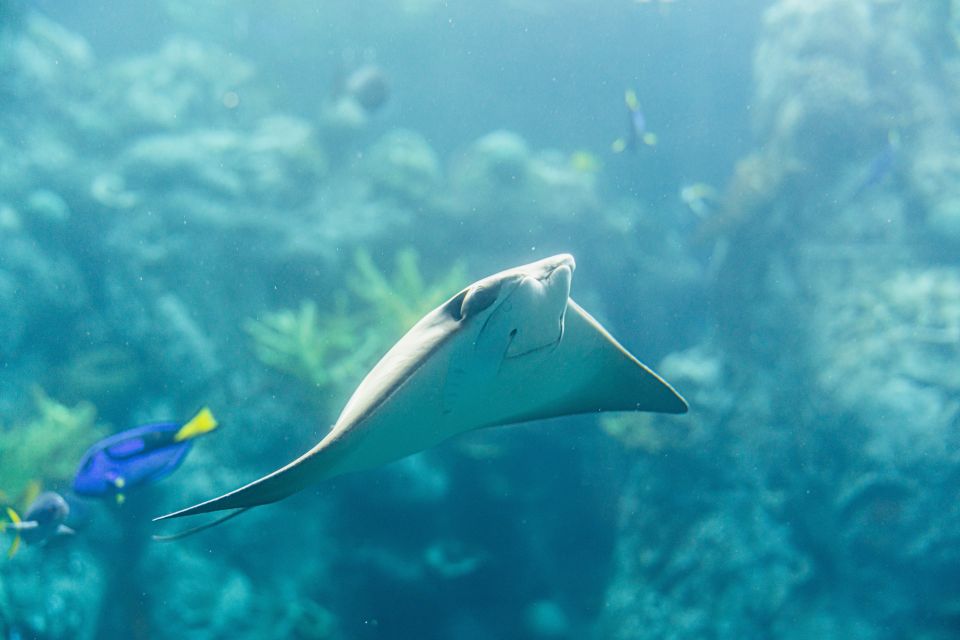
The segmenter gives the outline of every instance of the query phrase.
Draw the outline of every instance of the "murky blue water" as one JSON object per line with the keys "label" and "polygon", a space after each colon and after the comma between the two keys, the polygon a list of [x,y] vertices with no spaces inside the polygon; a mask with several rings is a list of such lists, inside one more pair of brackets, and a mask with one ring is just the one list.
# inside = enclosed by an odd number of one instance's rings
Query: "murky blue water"
{"label": "murky blue water", "polygon": [[[6,510],[0,565],[0,639],[432,639],[955,638],[960,628],[960,373],[960,101],[960,5],[955,1],[801,0],[546,2],[540,0],[349,2],[0,2],[0,498]],[[569,294],[625,347],[687,398],[687,415],[600,412],[604,403],[557,392],[542,412],[579,415],[469,432],[390,464],[314,482],[289,497],[175,542],[152,540],[213,521],[217,514],[155,524],[153,518],[216,497],[283,466],[322,439],[365,374],[416,321],[474,281],[561,252],[577,258]],[[544,295],[498,343],[489,338],[522,303],[485,300],[483,324],[456,305],[434,317],[490,329],[457,343],[455,365],[396,415],[402,435],[385,445],[389,458],[407,453],[448,414],[469,424],[499,407],[525,406],[589,370],[617,402],[635,389],[601,352],[577,347],[569,307],[563,335]],[[403,376],[381,385],[387,398],[411,394]],[[360,428],[350,451],[374,446]],[[206,406],[217,421],[190,422]]]}

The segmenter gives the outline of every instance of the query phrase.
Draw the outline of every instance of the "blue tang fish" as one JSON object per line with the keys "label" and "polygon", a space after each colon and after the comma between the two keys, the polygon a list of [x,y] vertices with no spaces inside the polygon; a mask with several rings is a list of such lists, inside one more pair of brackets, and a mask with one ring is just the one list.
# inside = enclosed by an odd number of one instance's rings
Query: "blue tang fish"
{"label": "blue tang fish", "polygon": [[612,149],[616,154],[628,150],[636,150],[642,145],[655,146],[657,142],[657,135],[647,130],[647,123],[636,93],[632,90],[626,90],[624,99],[628,114],[628,135],[623,138],[619,138],[612,143]]}
{"label": "blue tang fish", "polygon": [[28,544],[39,544],[59,535],[68,535],[75,532],[64,524],[69,514],[69,506],[63,497],[54,492],[48,491],[39,494],[35,500],[29,505],[22,518],[13,508],[7,507],[6,512],[10,522],[0,523],[0,531],[14,530],[14,539],[8,551],[8,558],[12,558],[19,548],[21,540]]}
{"label": "blue tang fish", "polygon": [[166,477],[178,468],[189,452],[194,438],[216,429],[218,423],[208,408],[203,408],[187,423],[161,423],[145,425],[110,436],[93,445],[83,456],[73,483],[74,492],[80,496],[97,497],[114,496],[119,504],[123,502],[125,488],[154,482]]}

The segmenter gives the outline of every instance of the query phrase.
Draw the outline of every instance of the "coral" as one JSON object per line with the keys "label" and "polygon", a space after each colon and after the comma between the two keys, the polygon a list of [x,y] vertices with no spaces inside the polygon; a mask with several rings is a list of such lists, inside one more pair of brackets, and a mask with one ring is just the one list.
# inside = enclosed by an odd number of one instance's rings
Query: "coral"
{"label": "coral", "polygon": [[[18,104],[22,101],[38,102],[61,111],[69,111],[70,105],[60,98],[64,95],[59,91],[78,91],[83,86],[84,76],[90,72],[94,64],[93,51],[84,38],[36,12],[29,12],[22,20],[22,33],[4,33],[0,55],[0,66],[5,80],[0,87],[0,96],[10,99],[0,102],[0,112],[6,111],[5,106]],[[82,89],[78,95],[84,96]]]}
{"label": "coral", "polygon": [[528,605],[526,609],[525,622],[527,627],[535,637],[550,638],[565,638],[571,636],[571,623],[568,615],[560,604],[553,600],[539,600]]}
{"label": "coral", "polygon": [[89,554],[81,550],[58,545],[54,548],[30,549],[22,551],[11,561],[0,563],[0,632],[4,632],[4,638],[69,638],[77,640],[94,640],[99,637],[98,626],[102,609],[106,606],[107,580],[104,567]]}
{"label": "coral", "polygon": [[381,193],[396,198],[407,204],[422,205],[435,197],[442,180],[440,162],[436,153],[422,135],[408,130],[395,130],[381,137],[370,149],[367,155],[367,174],[375,189]]}
{"label": "coral", "polygon": [[326,171],[326,159],[314,138],[312,127],[304,121],[288,116],[273,116],[260,120],[252,131],[242,132],[231,129],[202,129],[189,132],[157,135],[142,138],[124,152],[114,183],[120,186],[105,191],[108,197],[118,188],[136,198],[138,194],[162,191],[167,198],[172,184],[179,191],[202,194],[204,200],[231,200],[264,206],[287,207],[303,204]]}
{"label": "coral", "polygon": [[377,268],[371,256],[365,251],[358,252],[355,259],[356,273],[348,278],[349,289],[359,299],[364,302],[373,322],[391,322],[388,339],[393,340],[414,325],[422,316],[461,288],[466,280],[463,263],[456,263],[436,281],[428,284],[420,272],[418,255],[415,250],[408,248],[399,251],[394,258],[393,279],[388,279],[384,272]]}
{"label": "coral", "polygon": [[508,219],[522,215],[526,223],[538,228],[565,222],[571,223],[583,216],[597,214],[599,207],[599,199],[596,192],[596,173],[581,163],[571,162],[570,155],[548,150],[533,153],[520,135],[506,131],[497,131],[484,136],[472,144],[457,161],[451,170],[451,180],[453,197],[450,206],[458,215],[487,222],[491,219]]}
{"label": "coral", "polygon": [[259,113],[261,100],[252,88],[253,66],[237,56],[215,47],[181,37],[171,37],[156,54],[122,61],[108,70],[102,93],[102,111],[117,114],[109,128],[111,137],[161,130],[171,131],[202,123],[223,125],[233,121],[234,115],[228,93],[238,97],[236,107],[241,103],[247,112]]}
{"label": "coral", "polygon": [[814,2],[787,1],[778,3],[766,12],[765,35],[755,53],[756,96],[758,104],[757,119],[765,139],[773,140],[780,148],[780,154],[797,155],[805,160],[827,160],[840,149],[840,135],[849,143],[857,143],[868,122],[863,119],[872,95],[866,64],[873,36],[868,3],[861,1],[827,1]]}
{"label": "coral", "polygon": [[83,402],[71,407],[60,403],[46,395],[42,390],[36,389],[34,393],[35,415],[27,420],[0,428],[0,490],[10,500],[18,498],[33,480],[39,480],[46,484],[56,484],[65,482],[73,476],[77,463],[85,450],[104,433],[104,429],[96,423],[96,409],[91,403]]}
{"label": "coral", "polygon": [[[290,613],[291,627],[288,637],[297,638],[303,640],[331,640],[340,637],[337,631],[337,620],[335,614],[329,609],[311,599],[301,599],[294,602]],[[270,632],[276,632],[276,627]]]}
{"label": "coral", "polygon": [[920,136],[912,152],[912,162],[907,163],[907,173],[911,186],[925,205],[926,221],[931,231],[938,237],[947,239],[955,243],[960,241],[960,176],[960,135],[951,127],[933,127]]}
{"label": "coral", "polygon": [[519,135],[506,131],[498,131],[486,135],[473,143],[457,161],[451,170],[451,185],[454,195],[454,208],[465,216],[479,216],[486,218],[500,214],[511,215],[519,212],[526,203],[522,202],[532,160],[532,155],[526,143]]}
{"label": "coral", "polygon": [[614,566],[615,571],[604,600],[606,604],[595,637],[613,640],[657,638],[728,638],[765,637],[778,615],[795,605],[800,588],[810,579],[811,565],[792,545],[787,527],[775,519],[752,492],[704,486],[716,472],[691,474],[702,478],[689,478],[668,469],[682,469],[666,455],[658,458],[667,463],[634,470],[625,496],[624,515]]}
{"label": "coral", "polygon": [[318,388],[339,388],[356,383],[382,353],[428,311],[439,304],[464,282],[463,266],[457,264],[437,283],[428,286],[419,270],[417,253],[410,249],[399,251],[395,258],[395,275],[391,279],[379,270],[368,253],[358,250],[354,263],[355,273],[348,277],[348,290],[335,296],[331,312],[318,313],[315,302],[304,301],[298,310],[287,309],[268,314],[263,320],[248,320],[243,327],[252,340],[252,347],[259,360],[272,368],[294,376]]}
{"label": "coral", "polygon": [[960,271],[949,268],[878,269],[858,268],[836,275],[846,281],[846,288],[834,288],[826,281],[818,287],[821,299],[816,308],[811,354],[819,390],[840,412],[857,412],[873,436],[867,447],[879,459],[901,463],[942,458],[949,453],[960,406],[955,397],[960,389],[960,375],[955,364],[960,354]]}
{"label": "coral", "polygon": [[69,220],[71,214],[69,206],[62,196],[53,191],[46,189],[38,189],[29,195],[24,209],[26,214],[48,224],[61,224]]}
{"label": "coral", "polygon": [[316,303],[304,300],[298,310],[286,309],[267,314],[263,320],[248,319],[243,327],[251,338],[254,351],[260,361],[273,368],[296,377],[318,388],[338,386],[358,380],[376,353],[374,343],[360,334],[353,318],[346,310],[342,296],[334,305],[332,312],[318,315]]}

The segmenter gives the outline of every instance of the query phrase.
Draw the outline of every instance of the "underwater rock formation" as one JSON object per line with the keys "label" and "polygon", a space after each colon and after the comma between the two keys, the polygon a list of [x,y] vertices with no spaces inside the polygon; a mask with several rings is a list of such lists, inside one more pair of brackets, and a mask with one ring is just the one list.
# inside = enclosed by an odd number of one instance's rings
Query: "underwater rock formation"
{"label": "underwater rock formation", "polygon": [[457,215],[489,223],[494,220],[509,219],[520,216],[537,230],[556,223],[572,224],[598,212],[599,204],[593,172],[581,169],[565,155],[551,151],[533,152],[518,134],[506,131],[496,131],[477,140],[459,157],[451,170],[452,208]]}
{"label": "underwater rock formation", "polygon": [[436,198],[442,183],[441,165],[436,153],[423,136],[415,132],[406,130],[395,130],[383,136],[370,147],[366,160],[367,174],[374,188],[384,196],[396,198],[409,205],[430,207],[430,202]]}
{"label": "underwater rock formation", "polygon": [[244,118],[265,116],[263,89],[253,84],[254,70],[252,65],[233,53],[183,37],[175,36],[167,40],[160,50],[154,53],[121,61],[111,66],[105,74],[106,91],[101,94],[103,112],[115,114],[109,125],[111,138],[120,143],[131,135],[176,131],[203,124],[213,127],[225,127],[238,120],[234,110],[243,105]]}
{"label": "underwater rock formation", "polygon": [[[143,137],[124,152],[116,172],[128,192],[144,206],[160,201],[159,192],[164,192],[175,204],[179,204],[178,193],[202,193],[204,198],[222,204],[226,201],[241,203],[244,208],[296,207],[309,199],[325,172],[326,162],[323,153],[312,139],[313,131],[308,123],[292,117],[272,116],[258,122],[252,131],[243,132],[232,129],[205,129],[192,132]],[[232,220],[227,213],[218,223],[226,226]]]}
{"label": "underwater rock formation", "polygon": [[12,560],[0,563],[0,631],[10,638],[23,637],[92,640],[98,638],[98,624],[106,604],[104,570],[92,555],[81,549],[69,549],[62,545],[55,548],[44,548],[45,556],[41,563],[32,554],[22,553]]}
{"label": "underwater rock formation", "polygon": [[814,320],[822,330],[812,334],[811,354],[816,364],[818,393],[836,403],[835,411],[857,414],[873,435],[864,445],[864,451],[875,459],[907,466],[949,457],[957,436],[953,434],[960,412],[957,395],[960,390],[960,373],[955,365],[960,354],[960,270],[941,267],[881,269],[876,264],[869,268],[844,273],[845,288],[824,285],[815,306]]}
{"label": "underwater rock formation", "polygon": [[697,447],[686,447],[684,438],[667,439],[654,425],[611,421],[606,427],[641,448],[624,502],[616,574],[607,593],[613,607],[601,617],[595,637],[738,638],[949,637],[957,621],[958,584],[943,577],[960,569],[960,556],[947,541],[960,535],[959,511],[945,483],[956,482],[960,416],[956,393],[958,275],[953,257],[939,241],[952,238],[958,123],[949,106],[956,103],[957,46],[947,34],[947,2],[917,4],[835,0],[780,0],[767,11],[755,59],[755,149],[736,166],[721,211],[700,230],[716,248],[712,308],[717,326],[707,339],[708,352],[725,364],[706,405],[730,407],[697,427],[698,381],[670,374],[690,396]]}

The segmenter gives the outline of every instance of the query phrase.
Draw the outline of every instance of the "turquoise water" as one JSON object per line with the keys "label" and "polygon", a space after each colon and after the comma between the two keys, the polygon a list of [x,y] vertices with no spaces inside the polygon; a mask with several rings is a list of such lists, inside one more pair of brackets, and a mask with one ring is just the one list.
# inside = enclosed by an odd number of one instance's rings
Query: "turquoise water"
{"label": "turquoise water", "polygon": [[[441,2],[71,2],[0,0],[0,501],[28,524],[13,557],[0,559],[0,639],[512,639],[955,638],[960,632],[960,373],[960,100],[960,4],[950,0],[750,0]],[[180,541],[153,541],[214,520],[215,515],[156,523],[153,518],[219,496],[282,466],[320,442],[365,374],[415,322],[465,287],[491,274],[567,251],[577,258],[570,294],[627,349],[686,397],[686,415],[596,412],[470,432],[376,469],[333,477]],[[145,425],[155,451],[205,406],[218,422],[159,478],[123,464],[99,496],[75,483],[84,454],[104,438]],[[558,363],[536,350],[543,363],[462,413],[464,424],[493,408],[529,400]],[[397,420],[422,434],[439,410],[419,401]],[[597,365],[601,356],[577,350],[566,380]],[[70,514],[39,510],[41,490],[61,494]],[[0,548],[10,548],[17,532],[8,511]],[[528,354],[474,371],[505,371]],[[515,338],[539,349],[558,337]],[[48,516],[73,532],[38,527]]]}

